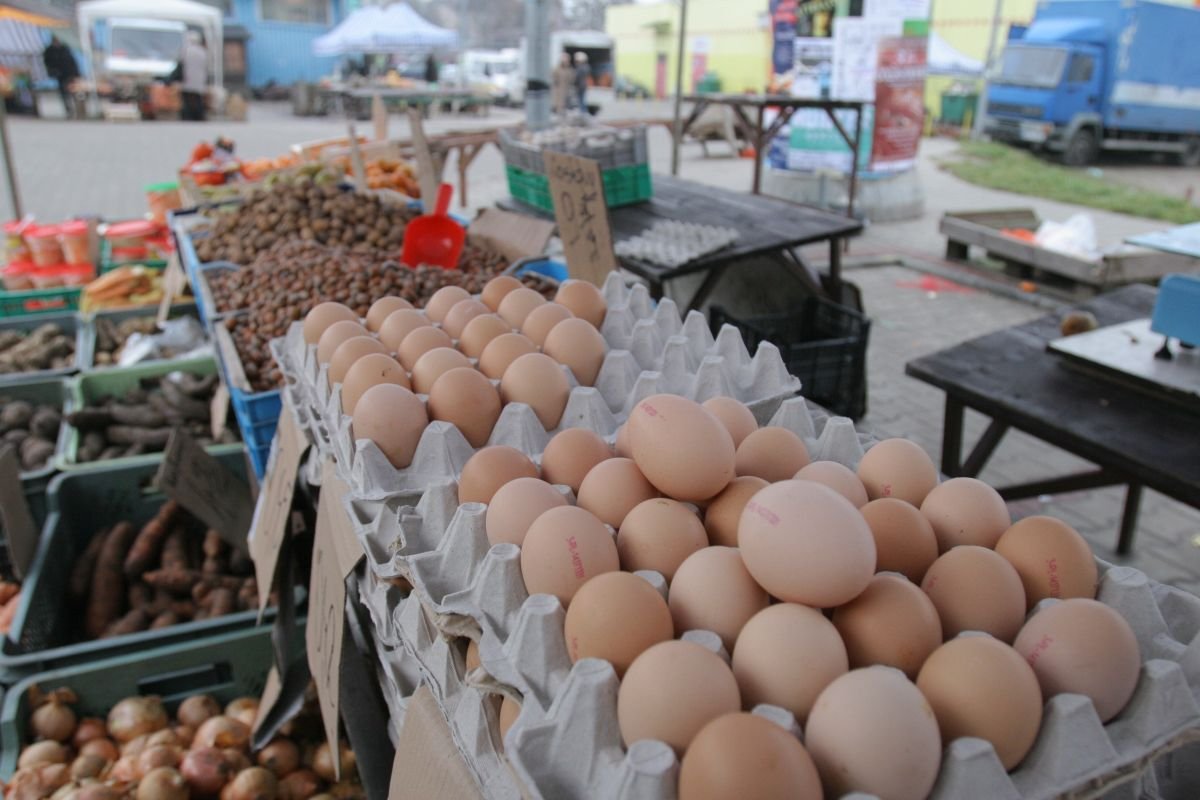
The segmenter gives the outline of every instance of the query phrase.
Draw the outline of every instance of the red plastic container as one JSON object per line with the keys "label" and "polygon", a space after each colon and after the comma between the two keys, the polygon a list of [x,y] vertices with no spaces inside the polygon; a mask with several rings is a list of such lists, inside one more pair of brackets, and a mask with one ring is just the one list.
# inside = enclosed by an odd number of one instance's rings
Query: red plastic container
{"label": "red plastic container", "polygon": [[413,268],[424,264],[440,266],[445,269],[455,269],[465,243],[466,230],[447,214],[453,190],[451,184],[443,183],[439,187],[435,211],[431,214],[425,214],[411,221],[405,230],[402,258],[402,263]]}
{"label": "red plastic container", "polygon": [[69,264],[83,264],[91,261],[90,248],[89,226],[85,221],[75,220],[60,224],[60,241],[65,262]]}
{"label": "red plastic container", "polygon": [[48,267],[63,263],[63,252],[59,241],[60,227],[56,225],[29,226],[24,233],[24,237],[31,251],[33,262],[39,267]]}

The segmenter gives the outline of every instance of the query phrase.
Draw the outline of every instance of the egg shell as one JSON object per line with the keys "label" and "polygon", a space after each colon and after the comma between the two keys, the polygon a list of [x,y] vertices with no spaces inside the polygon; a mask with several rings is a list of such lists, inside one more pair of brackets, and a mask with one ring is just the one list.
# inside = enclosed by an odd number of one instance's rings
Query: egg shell
{"label": "egg shell", "polygon": [[1012,643],[1024,620],[1026,605],[1021,580],[1015,570],[1003,557],[984,547],[964,545],[952,549],[941,556],[931,565],[922,581],[921,588],[931,598],[941,620],[944,638],[950,639],[965,631],[983,631],[1006,643]]}
{"label": "egg shell", "polygon": [[738,476],[752,476],[761,478],[771,483],[790,479],[801,469],[809,463],[809,455],[803,442],[793,431],[777,426],[768,426],[754,431],[747,435],[737,448],[736,459],[736,471]]}
{"label": "egg shell", "polygon": [[501,301],[497,309],[497,313],[514,328],[518,329],[522,327],[527,316],[536,308],[546,303],[546,299],[539,293],[532,289],[523,286],[507,293]]}
{"label": "egg shell", "polygon": [[811,481],[790,480],[770,485],[756,493],[747,504],[739,522],[738,541],[747,569],[771,595],[784,600],[822,608],[838,606],[854,598],[866,587],[875,571],[876,558],[874,540],[864,518],[846,499],[824,485]]}
{"label": "egg shell", "polygon": [[429,414],[434,419],[448,422],[456,426],[473,448],[483,447],[487,442],[501,413],[501,398],[493,385],[479,372],[469,367],[459,367],[443,373],[434,383],[429,393]]}
{"label": "egg shell", "polygon": [[356,404],[352,418],[352,435],[354,439],[369,439],[377,445],[395,469],[403,469],[410,464],[428,420],[425,408],[416,395],[400,386],[392,384],[379,384],[365,391]]}
{"label": "egg shell", "polygon": [[458,483],[458,499],[460,504],[471,502],[489,504],[498,489],[511,481],[521,478],[539,478],[538,467],[524,454],[510,446],[496,445],[482,448],[472,455],[463,467]]}
{"label": "egg shell", "polygon": [[576,318],[563,320],[553,327],[546,337],[543,349],[546,354],[570,369],[578,382],[584,386],[593,386],[602,366],[607,350],[607,343],[596,328],[584,320]]}
{"label": "egg shell", "polygon": [[959,477],[950,479],[931,490],[921,505],[921,511],[930,520],[939,543],[939,551],[943,553],[957,545],[974,545],[993,548],[1000,537],[1011,525],[1011,518],[1004,500],[992,487],[974,478]]}
{"label": "egg shell", "polygon": [[617,550],[609,529],[591,513],[576,506],[565,505],[547,510],[538,516],[529,527],[521,546],[521,572],[529,594],[553,594],[567,611],[575,594],[590,578],[620,569]]}
{"label": "egg shell", "polygon": [[330,325],[320,337],[317,347],[317,359],[319,364],[328,364],[337,348],[348,339],[356,337],[369,337],[369,332],[358,321],[340,320]]}
{"label": "egg shell", "polygon": [[629,440],[629,430],[627,425],[621,425],[618,429],[615,437],[614,446],[614,451],[617,456],[624,458],[632,458],[632,449]]}
{"label": "egg shell", "polygon": [[329,369],[327,374],[330,386],[343,382],[347,373],[352,365],[360,358],[368,354],[377,353],[387,355],[387,348],[372,336],[356,336],[345,340],[336,348],[329,362]]}
{"label": "egg shell", "polygon": [[392,352],[398,351],[402,342],[412,331],[422,327],[432,327],[432,323],[424,313],[415,309],[400,309],[389,314],[384,320],[379,329],[379,339]]}
{"label": "egg shell", "polygon": [[511,327],[498,316],[494,314],[487,314],[478,316],[470,320],[464,329],[458,342],[458,349],[470,358],[479,359],[487,345],[494,339],[512,331]]}
{"label": "egg shell", "polygon": [[898,498],[919,508],[929,492],[938,484],[938,471],[928,454],[916,443],[900,438],[893,438],[878,442],[865,453],[858,466],[857,473],[871,500],[889,497]]}
{"label": "egg shell", "polygon": [[459,339],[468,323],[477,317],[491,314],[490,309],[479,301],[472,298],[467,298],[458,302],[449,309],[442,321],[442,329],[453,339]]}
{"label": "egg shell", "polygon": [[938,558],[938,543],[931,524],[916,506],[898,498],[890,497],[873,500],[859,509],[871,530],[876,546],[877,559],[876,568],[877,572],[888,571],[901,573],[914,583],[919,585],[929,567]]}
{"label": "egg shell", "polygon": [[415,363],[412,369],[411,378],[414,390],[418,393],[428,394],[436,380],[449,370],[462,367],[471,368],[470,360],[464,355],[451,347],[436,347],[424,353]]}
{"label": "egg shell", "polygon": [[479,358],[478,367],[488,378],[500,380],[509,366],[519,357],[537,352],[536,346],[525,336],[515,333],[506,333],[498,336],[491,340],[484,348]]}
{"label": "egg shell", "polygon": [[575,316],[585,320],[597,328],[601,326],[606,315],[607,305],[603,295],[597,287],[585,281],[579,280],[567,280],[560,285],[555,297],[555,301],[569,309]]}
{"label": "egg shell", "polygon": [[487,282],[484,286],[480,297],[481,301],[493,311],[497,310],[501,301],[509,292],[523,287],[522,281],[510,275],[498,275]]}
{"label": "egg shell", "polygon": [[848,656],[843,642],[832,623],[819,611],[799,604],[779,603],[759,611],[745,623],[736,641],[732,656],[732,665],[746,709],[765,702],[784,708],[803,723],[820,693],[834,680],[848,671]]}
{"label": "egg shell", "polygon": [[517,357],[504,372],[500,386],[501,397],[505,403],[524,403],[530,406],[545,429],[552,430],[558,426],[569,397],[570,385],[565,374],[553,359],[541,353],[531,353]]}
{"label": "egg shell", "polygon": [[767,607],[770,597],[753,579],[745,567],[739,551],[733,547],[704,547],[687,557],[675,572],[670,584],[669,605],[677,636],[691,630],[709,630],[719,635],[726,649],[731,652],[743,627],[755,614]]}
{"label": "egg shell", "polygon": [[498,717],[498,728],[501,740],[503,742],[508,732],[516,721],[521,712],[521,704],[507,695],[504,695],[500,707]]}
{"label": "egg shell", "polygon": [[768,719],[750,713],[738,712],[716,718],[703,727],[693,740],[681,762],[679,780],[679,800],[726,800],[731,797],[749,800],[821,800],[823,796],[819,774],[807,751],[793,735]]}
{"label": "egg shell", "polygon": [[793,476],[798,480],[808,480],[820,483],[836,491],[846,499],[856,508],[860,508],[868,502],[867,492],[854,472],[843,465],[833,461],[815,461],[801,469]]}
{"label": "egg shell", "polygon": [[407,389],[411,388],[408,375],[400,364],[392,357],[384,354],[374,353],[359,358],[348,370],[342,382],[341,397],[342,413],[352,415],[360,398],[371,387],[382,384],[393,384]]}
{"label": "egg shell", "polygon": [[577,496],[577,504],[593,513],[604,523],[616,529],[620,527],[627,514],[641,502],[658,496],[657,490],[651,485],[632,460],[618,457],[599,462],[584,478]]}
{"label": "egg shell", "polygon": [[702,522],[692,510],[677,501],[665,498],[655,498],[641,502],[628,512],[620,526],[617,538],[617,545],[622,568],[628,571],[649,570],[659,572],[670,582],[679,566],[686,558],[707,545],[707,538]]}
{"label": "egg shell", "polygon": [[716,496],[734,477],[734,447],[729,433],[719,421],[697,403],[676,395],[659,394],[648,397],[637,404],[628,419],[629,439],[634,461],[650,483],[663,494],[674,499],[691,502],[702,502]]}
{"label": "egg shell", "polygon": [[534,477],[518,477],[504,483],[494,493],[485,515],[485,529],[490,544],[510,543],[522,546],[531,524],[548,510],[568,505],[563,494],[546,482]]}
{"label": "egg shell", "polygon": [[316,345],[327,328],[336,322],[341,321],[358,322],[358,316],[349,308],[341,303],[333,302],[322,302],[313,307],[305,317],[302,329],[303,336],[306,344]]}
{"label": "egg shell", "polygon": [[758,424],[753,414],[746,405],[731,397],[723,396],[718,396],[705,401],[702,406],[716,417],[728,430],[734,443],[735,448],[739,447],[746,437],[758,429]]}
{"label": "egg shell", "polygon": [[1061,599],[1077,597],[1092,599],[1095,595],[1098,578],[1098,570],[1091,548],[1080,534],[1064,522],[1048,516],[1031,516],[1018,521],[1003,534],[996,545],[995,551],[1011,563],[1021,578],[1029,610],[1042,600],[1051,597]]}
{"label": "egg shell", "polygon": [[470,293],[460,286],[448,285],[439,289],[431,295],[425,305],[424,310],[429,319],[435,323],[441,323],[453,307],[459,302],[470,298]]}
{"label": "egg shell", "polygon": [[564,636],[572,663],[584,658],[600,658],[611,662],[620,678],[640,653],[659,642],[671,640],[673,631],[671,613],[661,594],[644,578],[627,572],[611,571],[591,578],[581,586],[572,598],[565,617]]}
{"label": "egg shell", "polygon": [[703,519],[710,544],[731,547],[738,547],[738,527],[742,513],[748,501],[760,490],[768,485],[768,481],[752,476],[737,477],[728,484],[724,490],[709,502],[704,511]]}
{"label": "egg shell", "polygon": [[1073,598],[1049,604],[1031,617],[1017,636],[1013,647],[1033,669],[1045,700],[1061,693],[1075,693],[1085,695],[1091,699],[1102,722],[1108,722],[1123,710],[1136,688],[1141,666],[1141,657],[1136,636],[1126,620],[1115,610],[1093,599]]}
{"label": "egg shell", "polygon": [[531,311],[524,321],[521,327],[521,333],[529,338],[538,347],[544,347],[546,338],[555,325],[573,316],[571,312],[563,306],[557,303],[550,302],[538,306]]}
{"label": "egg shell", "polygon": [[441,329],[429,326],[417,328],[404,337],[397,351],[397,358],[405,368],[412,372],[418,360],[426,353],[436,348],[453,348],[453,343],[449,336]]}
{"label": "egg shell", "polygon": [[892,800],[924,800],[932,789],[941,765],[942,742],[934,713],[922,694],[900,671],[886,667],[875,666],[851,671],[840,677],[824,690],[814,706],[805,730],[805,744],[819,771],[828,797],[838,797],[851,792],[861,792]]}
{"label": "egg shell", "polygon": [[367,328],[372,332],[378,333],[387,317],[394,311],[413,308],[412,304],[403,298],[394,296],[387,296],[376,300],[369,308],[366,319]]}
{"label": "egg shell", "polygon": [[1005,769],[1012,770],[1023,760],[1036,739],[1042,719],[1043,701],[1036,676],[1030,667],[1012,647],[988,636],[976,635],[960,637],[944,644],[929,657],[916,680],[917,685],[934,710],[943,740],[947,742],[966,736],[981,738],[991,743]]}
{"label": "egg shell", "polygon": [[554,435],[546,445],[541,458],[541,468],[547,481],[555,484],[568,485],[577,496],[584,478],[600,462],[613,457],[610,447],[595,433],[585,428],[567,428]]}
{"label": "egg shell", "polygon": [[902,575],[876,575],[859,596],[834,610],[832,620],[845,644],[851,668],[879,665],[895,667],[914,680],[926,659],[943,641],[941,623],[934,605],[921,589]]}
{"label": "egg shell", "polygon": [[680,756],[686,751],[692,740],[707,723],[721,715],[739,711],[742,705],[737,683],[729,667],[719,656],[700,645],[690,641],[675,640],[656,644],[642,653],[627,670],[618,690],[618,723],[626,746],[642,739],[656,739],[666,742]]}

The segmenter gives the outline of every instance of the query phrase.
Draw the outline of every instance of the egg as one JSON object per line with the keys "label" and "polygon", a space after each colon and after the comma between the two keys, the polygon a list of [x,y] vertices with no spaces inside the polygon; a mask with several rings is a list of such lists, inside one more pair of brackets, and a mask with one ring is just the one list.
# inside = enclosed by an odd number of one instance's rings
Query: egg
{"label": "egg", "polygon": [[403,469],[410,464],[428,420],[425,408],[415,394],[400,386],[393,384],[378,384],[365,391],[356,403],[352,417],[351,433],[355,440],[368,439],[375,443],[395,469]]}
{"label": "egg", "polygon": [[618,529],[629,512],[641,502],[658,496],[657,490],[651,485],[632,460],[625,458],[611,458],[599,463],[587,473],[577,494],[577,505],[590,511],[606,524]]}
{"label": "egg", "polygon": [[785,428],[774,426],[768,426],[754,431],[747,435],[737,448],[735,465],[737,476],[755,476],[772,483],[790,479],[802,468],[809,463],[809,455],[803,441],[793,432]]}
{"label": "egg", "polygon": [[517,477],[503,484],[494,492],[485,515],[485,529],[490,544],[510,543],[522,546],[530,527],[537,518],[550,509],[567,506],[567,501],[563,494],[548,483],[533,477]]}
{"label": "egg", "polygon": [[838,678],[821,693],[809,717],[805,732],[805,744],[817,767],[828,797],[838,797],[851,792],[860,792],[891,800],[923,800],[930,794],[941,765],[942,741],[933,711],[921,692],[896,669],[875,666],[851,671]]}
{"label": "egg", "polygon": [[459,339],[469,322],[478,316],[490,315],[490,309],[479,301],[471,298],[459,301],[449,309],[442,321],[442,329],[453,339]]}
{"label": "egg", "polygon": [[619,570],[618,553],[609,529],[591,513],[576,506],[563,505],[543,512],[530,525],[521,545],[521,572],[529,594],[553,594],[568,612],[574,595],[591,577]]}
{"label": "egg", "polygon": [[[670,582],[669,605],[677,636],[691,630],[707,630],[719,635],[726,649],[732,653],[738,636],[747,621],[769,604],[769,596],[750,576],[737,549],[733,547],[704,547],[691,554],[679,566]],[[618,536],[618,549],[621,543]]]}
{"label": "egg", "polygon": [[528,315],[536,308],[546,303],[546,299],[539,293],[532,289],[523,286],[505,294],[497,309],[497,313],[514,328],[520,329]]}
{"label": "egg", "polygon": [[866,587],[874,573],[876,557],[873,537],[864,519],[849,501],[824,485],[810,481],[789,480],[770,485],[756,493],[746,505],[739,523],[738,542],[747,567],[756,580],[772,595],[783,600],[823,608],[838,606],[854,598]]}
{"label": "egg", "polygon": [[871,530],[876,546],[877,561],[875,570],[899,572],[909,578],[913,583],[920,584],[928,568],[938,558],[938,545],[932,526],[918,508],[900,498],[888,497],[870,501],[859,510]]}
{"label": "egg", "polygon": [[593,386],[601,370],[607,350],[607,344],[597,329],[582,319],[575,318],[561,321],[551,329],[546,338],[543,349],[546,354],[570,369],[578,382],[584,386]]}
{"label": "egg", "polygon": [[801,469],[793,476],[798,480],[808,480],[823,484],[837,492],[850,502],[856,508],[860,508],[868,502],[867,492],[855,473],[840,463],[829,461],[815,461]]}
{"label": "egg", "polygon": [[458,499],[460,504],[471,502],[490,504],[497,490],[508,483],[519,478],[539,478],[539,470],[526,455],[512,447],[498,445],[481,448],[469,458],[462,470],[458,483]]}
{"label": "egg", "polygon": [[456,426],[473,448],[479,448],[486,444],[501,413],[501,399],[495,387],[479,372],[469,367],[458,367],[442,374],[434,383],[429,392],[428,405],[432,419],[448,422]]}
{"label": "egg", "polygon": [[632,458],[632,450],[629,441],[628,425],[621,425],[617,431],[614,444],[614,451],[617,456],[624,458]]}
{"label": "egg", "polygon": [[424,307],[425,312],[429,319],[435,323],[441,323],[453,306],[459,302],[470,298],[470,293],[460,286],[448,285],[439,289],[431,295]]}
{"label": "egg", "polygon": [[952,549],[940,556],[928,569],[921,586],[933,603],[942,622],[943,635],[947,640],[965,631],[983,631],[1006,643],[1012,643],[1024,620],[1026,605],[1021,580],[1015,570],[1003,557],[984,547],[964,545]]}
{"label": "egg", "polygon": [[524,403],[530,406],[545,429],[552,430],[558,426],[569,397],[570,386],[566,376],[558,364],[548,356],[538,353],[531,353],[516,358],[504,372],[500,386],[501,397],[505,403]]}
{"label": "egg", "polygon": [[703,519],[710,544],[732,547],[738,547],[738,525],[745,506],[752,496],[769,484],[759,477],[745,476],[735,478],[714,498],[706,506]]}
{"label": "egg", "polygon": [[701,405],[716,417],[728,430],[734,443],[735,448],[739,447],[746,437],[758,429],[757,421],[747,406],[733,398],[725,396],[718,396],[705,401]]}
{"label": "egg", "polygon": [[467,673],[472,671],[481,667],[481,660],[479,652],[479,645],[477,641],[469,638],[465,655],[465,668]]}
{"label": "egg", "polygon": [[510,275],[498,275],[487,282],[482,289],[480,300],[493,311],[497,310],[501,301],[509,292],[523,287],[522,281]]}
{"label": "egg", "polygon": [[695,402],[676,395],[658,394],[638,402],[628,418],[629,439],[634,461],[650,483],[663,494],[678,500],[690,502],[703,502],[717,495],[734,477],[734,447],[729,433],[717,419]]}
{"label": "egg", "polygon": [[1094,598],[1098,576],[1097,566],[1090,547],[1080,534],[1064,522],[1048,516],[1031,516],[1017,522],[1004,533],[996,544],[995,551],[1012,564],[1021,578],[1029,610],[1045,598]]}
{"label": "egg", "polygon": [[395,311],[413,308],[412,304],[403,298],[394,296],[387,296],[376,300],[369,308],[366,319],[367,328],[372,332],[378,333],[387,317]]}
{"label": "egg", "polygon": [[540,305],[533,309],[525,319],[521,327],[521,333],[529,338],[538,347],[544,347],[546,338],[555,325],[573,316],[570,311],[560,304],[551,302]]}
{"label": "egg", "polygon": [[926,658],[943,643],[942,629],[936,608],[922,590],[903,576],[884,574],[875,576],[859,596],[834,610],[832,620],[845,644],[851,669],[879,664],[899,669],[914,681]]}
{"label": "egg", "polygon": [[504,334],[513,332],[511,327],[495,314],[479,315],[470,320],[463,330],[458,342],[458,349],[470,358],[478,359],[488,344],[494,339]]}
{"label": "egg", "polygon": [[348,339],[361,336],[369,338],[369,333],[358,321],[341,320],[330,325],[320,337],[317,347],[317,359],[319,364],[328,364],[337,348]]}
{"label": "egg", "polygon": [[415,329],[405,336],[397,351],[397,357],[403,366],[411,372],[415,367],[416,363],[425,353],[436,348],[453,348],[453,343],[449,336],[441,329],[429,326],[424,326]]}
{"label": "egg", "polygon": [[385,318],[379,329],[379,339],[392,353],[398,351],[403,340],[414,330],[424,327],[432,327],[432,323],[424,313],[418,310],[411,309],[401,309],[394,311]]}
{"label": "egg", "polygon": [[603,295],[597,287],[585,281],[579,280],[567,280],[561,284],[554,301],[569,309],[575,316],[585,320],[597,328],[601,326],[606,315],[607,306]]}
{"label": "egg", "polygon": [[859,463],[857,473],[871,500],[894,497],[919,507],[929,493],[938,483],[938,470],[928,455],[919,445],[906,439],[893,438],[878,442],[868,450]]}
{"label": "egg", "polygon": [[1012,647],[989,636],[974,635],[957,638],[944,644],[929,657],[916,680],[917,685],[930,704],[937,718],[943,740],[949,742],[961,737],[975,737],[991,742],[1005,770],[1012,770],[1023,760],[1035,741],[1041,724],[1043,701],[1036,676],[1031,668]]}
{"label": "egg", "polygon": [[479,358],[478,367],[488,378],[500,380],[509,366],[518,358],[524,355],[536,353],[538,349],[528,338],[520,334],[512,333],[507,333],[498,336],[491,340],[483,349]]}
{"label": "egg", "polygon": [[578,495],[583,479],[600,462],[613,457],[611,449],[596,433],[584,428],[567,428],[554,435],[546,445],[541,458],[541,468],[547,481],[556,484],[567,485]]}
{"label": "egg", "polygon": [[617,544],[622,569],[629,571],[652,570],[660,573],[670,582],[679,566],[686,558],[707,545],[707,537],[699,517],[690,509],[677,501],[665,498],[655,498],[641,502],[628,512],[618,529]]}
{"label": "egg", "polygon": [[498,716],[498,728],[502,744],[509,731],[515,723],[521,712],[521,704],[504,694],[501,704]]}
{"label": "egg", "polygon": [[1123,710],[1137,686],[1141,665],[1141,657],[1136,636],[1126,620],[1115,610],[1093,599],[1072,598],[1050,604],[1035,613],[1025,624],[1013,646],[1032,668],[1046,700],[1060,693],[1083,694],[1091,699],[1102,722],[1108,722]]}
{"label": "egg", "polygon": [[792,734],[770,720],[750,713],[740,712],[721,716],[706,724],[693,739],[681,762],[678,789],[679,800],[726,800],[733,797],[742,800],[822,800],[823,794],[819,775],[807,751]]}
{"label": "egg", "polygon": [[673,640],[656,644],[639,655],[626,672],[619,688],[617,706],[619,728],[626,747],[641,739],[658,739],[672,747],[681,756],[702,728],[716,717],[741,710],[741,699],[737,683],[729,667],[717,654],[692,641]]}
{"label": "egg", "polygon": [[356,336],[345,340],[335,349],[329,363],[329,369],[327,375],[330,386],[344,381],[346,374],[354,363],[360,358],[368,354],[377,353],[387,355],[387,348],[371,336]]}
{"label": "egg", "polygon": [[959,477],[950,479],[931,490],[921,505],[921,511],[930,521],[938,540],[940,553],[958,545],[975,545],[992,548],[1012,523],[1005,501],[992,487],[974,478]]}
{"label": "egg", "polygon": [[410,382],[407,374],[401,365],[393,358],[387,355],[375,353],[366,355],[358,359],[347,371],[342,381],[341,396],[342,413],[352,415],[360,398],[371,387],[382,384],[393,384],[410,390]]}
{"label": "egg", "polygon": [[636,657],[653,645],[672,638],[672,618],[666,602],[658,591],[642,577],[626,572],[613,571],[597,575],[586,581],[572,597],[564,621],[564,636],[571,661],[576,662],[584,658],[600,658],[611,662],[619,677],[623,676]]}
{"label": "egg", "polygon": [[341,303],[333,302],[322,302],[313,307],[305,317],[302,329],[305,342],[310,345],[316,345],[325,331],[336,322],[343,321],[358,322],[358,316],[349,308]]}
{"label": "egg", "polygon": [[451,347],[436,347],[422,354],[413,365],[411,377],[414,390],[419,393],[428,394],[439,377],[449,370],[462,367],[471,368],[470,362],[466,356]]}
{"label": "egg", "polygon": [[761,610],[747,621],[738,635],[732,655],[732,665],[746,709],[765,702],[791,711],[803,724],[820,693],[832,682],[848,671],[848,659],[845,647],[833,624],[817,610],[799,604],[779,603]]}

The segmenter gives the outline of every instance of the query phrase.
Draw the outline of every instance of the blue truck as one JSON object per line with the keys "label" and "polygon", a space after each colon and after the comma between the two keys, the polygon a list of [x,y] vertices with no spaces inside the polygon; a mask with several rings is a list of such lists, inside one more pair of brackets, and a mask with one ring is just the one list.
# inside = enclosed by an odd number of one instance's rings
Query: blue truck
{"label": "blue truck", "polygon": [[1188,167],[1200,165],[1200,8],[1141,0],[1047,0],[1038,5],[1033,21],[1025,30],[1013,29],[996,71],[989,77],[985,127],[991,138],[1060,153],[1064,163],[1078,167],[1093,162],[1101,150],[1168,153]]}

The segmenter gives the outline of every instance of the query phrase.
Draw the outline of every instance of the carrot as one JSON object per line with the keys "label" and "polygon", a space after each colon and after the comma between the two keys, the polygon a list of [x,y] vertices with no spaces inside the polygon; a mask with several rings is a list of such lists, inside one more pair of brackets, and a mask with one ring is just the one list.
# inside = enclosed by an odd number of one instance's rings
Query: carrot
{"label": "carrot", "polygon": [[149,620],[143,608],[133,608],[122,617],[106,627],[100,638],[108,638],[137,632],[145,629]]}
{"label": "carrot", "polygon": [[208,610],[211,617],[223,616],[232,613],[237,610],[237,597],[234,589],[228,588],[216,588],[211,594],[211,599]]}
{"label": "carrot", "polygon": [[241,580],[237,577],[218,575],[205,575],[197,570],[175,570],[161,569],[145,572],[143,578],[147,583],[156,588],[162,588],[182,597],[192,597],[197,584],[205,583],[214,588],[230,588],[235,590],[241,586]]}
{"label": "carrot", "polygon": [[186,570],[188,566],[187,545],[186,533],[183,527],[177,525],[168,536],[162,548],[161,567],[165,570]]}
{"label": "carrot", "polygon": [[97,560],[90,587],[88,604],[85,613],[85,629],[92,638],[102,637],[109,624],[122,614],[125,598],[125,582],[122,567],[125,555],[136,534],[136,529],[128,522],[117,523],[106,538]]}
{"label": "carrot", "polygon": [[141,575],[158,559],[173,522],[179,511],[179,505],[173,500],[167,500],[160,508],[157,514],[141,528],[124,561],[124,572],[127,577],[133,578]]}
{"label": "carrot", "polygon": [[95,563],[109,533],[107,528],[95,533],[83,553],[74,563],[69,581],[69,594],[78,601],[82,602],[88,598]]}
{"label": "carrot", "polygon": [[19,592],[12,597],[2,606],[0,606],[0,634],[7,634],[9,631],[14,620],[20,604],[21,596]]}
{"label": "carrot", "polygon": [[149,625],[149,630],[155,630],[171,626],[177,624],[181,621],[179,617],[175,612],[168,609],[155,617]]}

